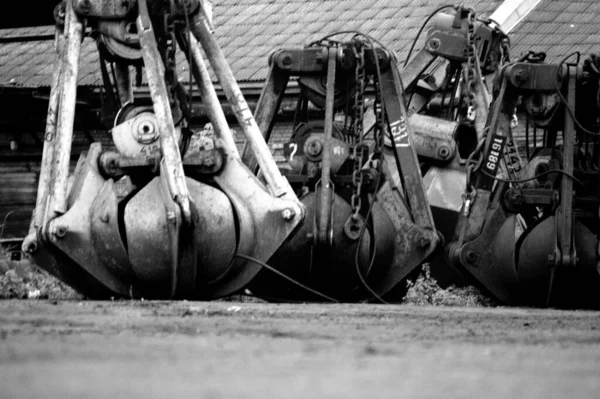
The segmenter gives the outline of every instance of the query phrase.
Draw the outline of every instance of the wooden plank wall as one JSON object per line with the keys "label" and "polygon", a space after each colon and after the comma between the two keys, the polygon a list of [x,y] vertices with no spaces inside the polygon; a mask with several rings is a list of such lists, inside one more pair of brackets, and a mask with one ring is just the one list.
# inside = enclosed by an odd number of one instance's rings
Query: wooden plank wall
{"label": "wooden plank wall", "polygon": [[27,232],[32,211],[35,205],[39,172],[25,171],[16,168],[11,171],[3,172],[1,177],[0,202],[0,222],[3,226],[2,231],[2,238],[18,238],[23,237],[23,233]]}

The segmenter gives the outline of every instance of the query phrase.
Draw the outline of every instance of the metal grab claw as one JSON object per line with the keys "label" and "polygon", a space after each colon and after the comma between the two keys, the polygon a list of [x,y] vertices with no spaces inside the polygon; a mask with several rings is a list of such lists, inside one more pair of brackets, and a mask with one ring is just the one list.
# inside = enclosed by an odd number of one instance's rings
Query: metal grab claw
{"label": "metal grab claw", "polygon": [[[210,116],[226,159],[223,166],[206,181],[186,176],[175,130],[169,94],[164,78],[165,72],[145,0],[138,0],[137,26],[159,134],[161,156],[159,176],[146,174],[118,177],[107,175],[101,168],[102,145],[94,144],[79,160],[67,198],[67,183],[75,107],[75,94],[82,27],[82,21],[73,8],[72,1],[66,1],[65,44],[59,54],[47,122],[48,137],[45,143],[38,199],[30,234],[24,242],[24,249],[31,254],[36,263],[89,297],[126,297],[211,299],[231,294],[244,288],[260,269],[260,264],[248,260],[267,261],[304,218],[304,208],[276,167],[265,143],[251,115],[237,107],[250,129],[244,130],[267,174],[268,190],[240,161],[232,134],[229,129],[198,51],[190,62],[199,86],[206,98]],[[211,47],[208,58],[218,72],[223,86],[236,95],[238,104],[246,104],[210,31],[206,28],[196,35]],[[188,38],[192,46],[198,45],[183,28],[178,36]],[[197,10],[193,19],[209,26]],[[125,182],[125,190],[116,185]]]}

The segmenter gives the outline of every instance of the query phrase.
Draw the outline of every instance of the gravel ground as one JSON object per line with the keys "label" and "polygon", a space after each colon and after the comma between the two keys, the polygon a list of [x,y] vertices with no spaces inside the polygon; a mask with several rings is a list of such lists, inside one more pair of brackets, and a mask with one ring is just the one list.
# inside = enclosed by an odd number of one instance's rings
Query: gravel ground
{"label": "gravel ground", "polygon": [[0,300],[0,398],[165,398],[255,398],[383,398],[396,397],[419,398],[461,397],[478,398],[600,398],[600,312],[505,308],[434,307],[407,305],[284,305],[236,302],[165,302],[131,301],[106,302],[39,300]]}

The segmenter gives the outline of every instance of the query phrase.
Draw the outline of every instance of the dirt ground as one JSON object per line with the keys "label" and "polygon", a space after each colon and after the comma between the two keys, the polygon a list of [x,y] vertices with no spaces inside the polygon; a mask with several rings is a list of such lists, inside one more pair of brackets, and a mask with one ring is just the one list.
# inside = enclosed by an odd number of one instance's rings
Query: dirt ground
{"label": "dirt ground", "polygon": [[220,398],[389,398],[393,397],[422,398],[464,397],[477,398],[600,398],[600,312],[502,308],[458,308],[397,305],[288,305],[234,302],[160,302],[138,301],[102,302],[78,301],[0,300],[0,394],[1,398]]}

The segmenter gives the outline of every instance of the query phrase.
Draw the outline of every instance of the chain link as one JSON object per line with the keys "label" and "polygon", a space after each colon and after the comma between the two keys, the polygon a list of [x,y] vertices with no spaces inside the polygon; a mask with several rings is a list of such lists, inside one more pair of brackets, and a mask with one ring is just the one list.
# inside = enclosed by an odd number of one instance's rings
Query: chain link
{"label": "chain link", "polygon": [[352,219],[358,220],[360,211],[362,206],[362,193],[363,175],[361,170],[364,163],[363,136],[363,124],[365,101],[365,87],[367,84],[367,79],[365,71],[365,48],[364,44],[358,41],[354,41],[354,50],[356,59],[355,76],[356,90],[354,98],[353,120],[354,140],[353,146],[351,149],[351,153],[354,163],[354,168],[352,174],[352,192],[350,204],[352,211]]}
{"label": "chain link", "polygon": [[468,25],[467,42],[467,66],[464,77],[467,102],[467,121],[474,122],[476,115],[475,111],[477,107],[477,103],[475,95],[475,92],[477,88],[477,66],[475,58],[477,55],[475,39],[475,12],[469,8],[467,18]]}

